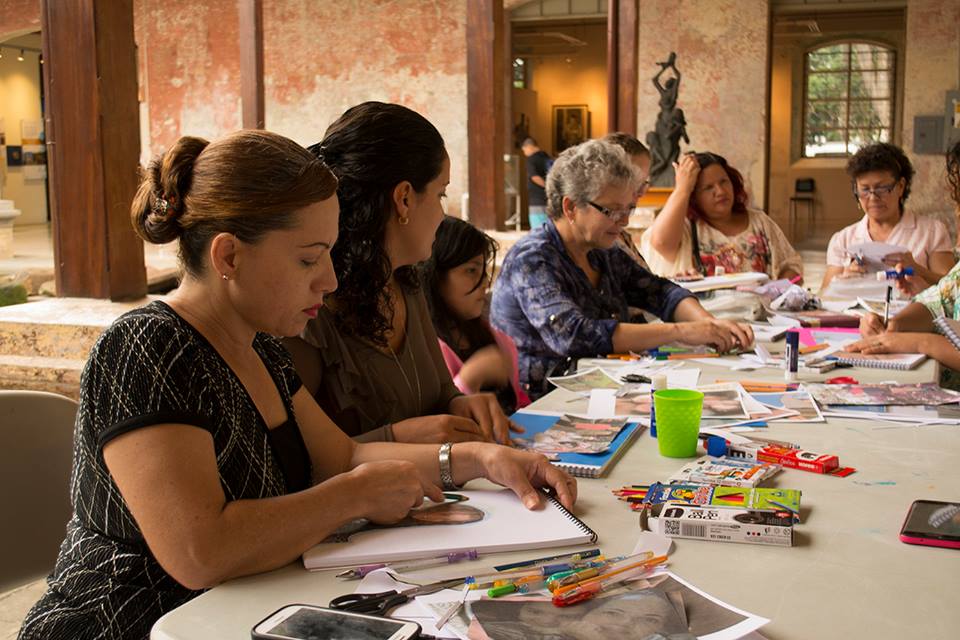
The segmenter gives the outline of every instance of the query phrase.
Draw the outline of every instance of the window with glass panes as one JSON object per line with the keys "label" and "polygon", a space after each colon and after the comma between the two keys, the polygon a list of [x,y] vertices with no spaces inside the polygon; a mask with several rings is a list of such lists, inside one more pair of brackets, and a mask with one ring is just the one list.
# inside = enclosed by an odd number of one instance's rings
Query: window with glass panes
{"label": "window with glass panes", "polygon": [[852,155],[862,146],[876,142],[890,142],[894,121],[895,51],[877,44],[858,42],[834,43],[806,53],[806,81],[804,97],[803,156],[808,157],[830,155]]}

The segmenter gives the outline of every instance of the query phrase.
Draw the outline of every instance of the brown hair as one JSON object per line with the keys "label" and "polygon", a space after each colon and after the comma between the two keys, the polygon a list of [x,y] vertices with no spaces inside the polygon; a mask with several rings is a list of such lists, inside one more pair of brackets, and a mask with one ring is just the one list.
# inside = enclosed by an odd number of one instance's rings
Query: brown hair
{"label": "brown hair", "polygon": [[131,217],[135,230],[144,240],[156,244],[167,243],[179,238],[179,255],[184,268],[195,277],[203,272],[206,252],[212,238],[220,233],[231,233],[243,242],[256,243],[266,232],[293,227],[295,223],[295,211],[329,198],[336,192],[337,181],[327,166],[304,148],[285,137],[265,131],[243,129],[211,143],[198,137],[182,137],[165,153],[153,160],[145,172],[131,208]]}

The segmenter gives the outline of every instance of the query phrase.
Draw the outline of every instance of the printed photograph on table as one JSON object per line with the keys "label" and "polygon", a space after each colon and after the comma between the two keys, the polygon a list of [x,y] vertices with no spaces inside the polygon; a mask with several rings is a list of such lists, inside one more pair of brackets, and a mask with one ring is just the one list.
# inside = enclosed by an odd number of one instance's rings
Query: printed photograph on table
{"label": "printed photograph on table", "polygon": [[936,405],[960,402],[960,393],[942,388],[936,383],[898,384],[870,384],[848,385],[805,384],[804,388],[822,405]]}
{"label": "printed photograph on table", "polygon": [[716,419],[747,418],[750,416],[744,407],[739,391],[732,390],[721,390],[703,391],[704,395],[702,413],[701,417],[704,419]]}
{"label": "printed photograph on table", "polygon": [[542,432],[535,434],[534,439],[514,438],[513,442],[520,448],[533,450],[546,453],[579,453],[594,454],[608,451],[613,441],[627,423],[627,420],[594,419],[564,415],[553,426]]}
{"label": "printed photograph on table", "polygon": [[588,394],[593,389],[618,389],[620,386],[620,382],[600,368],[593,368],[567,376],[551,377],[547,380],[559,388],[575,393]]}
{"label": "printed photograph on table", "polygon": [[824,422],[825,420],[816,401],[808,391],[794,391],[779,393],[756,393],[752,394],[755,399],[768,406],[775,409],[784,409],[792,411],[797,415],[780,417],[776,419],[781,422]]}

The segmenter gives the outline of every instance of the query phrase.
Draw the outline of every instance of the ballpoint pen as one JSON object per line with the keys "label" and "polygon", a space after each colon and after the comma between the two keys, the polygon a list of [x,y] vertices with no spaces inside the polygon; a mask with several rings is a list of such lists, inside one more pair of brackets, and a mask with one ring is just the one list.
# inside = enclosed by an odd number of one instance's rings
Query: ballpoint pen
{"label": "ballpoint pen", "polygon": [[590,550],[582,551],[539,558],[494,566],[494,571],[505,571],[524,567],[528,567],[556,560],[560,560],[567,559],[572,562],[595,557],[600,555],[600,549],[592,549]]}

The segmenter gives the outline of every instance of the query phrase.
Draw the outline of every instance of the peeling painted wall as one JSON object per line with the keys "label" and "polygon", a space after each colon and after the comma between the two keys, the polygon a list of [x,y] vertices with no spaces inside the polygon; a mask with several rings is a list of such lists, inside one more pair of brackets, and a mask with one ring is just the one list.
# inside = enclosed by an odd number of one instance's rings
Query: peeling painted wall
{"label": "peeling painted wall", "polygon": [[910,0],[907,9],[907,23],[902,141],[916,172],[908,205],[917,213],[949,213],[954,207],[948,197],[945,184],[945,163],[942,155],[917,155],[912,153],[914,131],[913,120],[916,115],[943,115],[945,106],[945,91],[960,89],[960,3],[955,0]]}
{"label": "peeling painted wall", "polygon": [[467,187],[466,0],[345,0],[338,2],[312,2],[301,0],[278,0],[264,4],[264,48],[266,127],[306,145],[319,141],[327,127],[347,108],[367,99],[400,103],[421,113],[437,127],[446,142],[452,165],[448,204],[450,212],[460,212],[460,197]]}
{"label": "peeling painted wall", "polygon": [[685,114],[691,150],[712,151],[723,156],[744,175],[754,203],[761,207],[764,201],[764,177],[767,148],[766,126],[768,104],[767,97],[769,4],[767,0],[645,0],[640,2],[639,23],[639,47],[638,134],[641,139],[653,129],[658,112],[659,94],[650,80],[660,68],[655,63],[666,59],[670,51],[676,51],[678,67],[682,75],[678,104]]}

